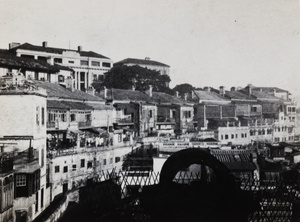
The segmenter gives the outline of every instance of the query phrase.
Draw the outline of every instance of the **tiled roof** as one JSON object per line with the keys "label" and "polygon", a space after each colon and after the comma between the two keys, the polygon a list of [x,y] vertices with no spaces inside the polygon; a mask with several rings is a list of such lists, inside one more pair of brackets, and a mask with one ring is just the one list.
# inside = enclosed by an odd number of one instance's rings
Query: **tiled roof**
{"label": "tiled roof", "polygon": [[170,67],[170,66],[163,63],[152,60],[144,59],[126,58],[128,59],[125,59],[121,61],[114,63],[115,65],[122,64],[126,65],[127,64],[145,65],[149,65],[160,66]]}
{"label": "tiled roof", "polygon": [[186,101],[178,97],[170,95],[166,93],[160,92],[152,92],[152,96],[151,99],[156,103],[163,103],[172,104],[183,105],[188,103],[188,101]]}
{"label": "tiled roof", "polygon": [[287,92],[289,91],[285,90],[275,87],[253,87],[252,90],[258,91],[262,90],[264,92],[269,93],[273,93],[275,89],[277,93],[278,92]]}
{"label": "tiled roof", "polygon": [[75,102],[65,101],[51,100],[47,100],[47,108],[64,109],[64,110],[68,109],[75,110],[93,110],[93,107],[88,104],[81,102]]}
{"label": "tiled roof", "polygon": [[262,91],[258,91],[252,90],[252,95],[258,99],[259,100],[267,101],[278,102],[283,102],[283,100],[279,98],[274,96]]}
{"label": "tiled roof", "polygon": [[[111,99],[119,101],[127,101],[149,102],[151,101],[150,97],[146,94],[140,91],[134,90],[130,90],[111,88],[113,89],[107,89],[107,99]],[[99,96],[102,98],[104,98],[104,92],[102,89]]]}
{"label": "tiled roof", "polygon": [[32,45],[28,43],[25,43],[21,45],[10,50],[13,51],[14,51],[18,49],[21,49],[35,51],[51,53],[57,54],[61,54],[65,51],[69,51],[78,52],[81,56],[92,57],[109,59],[109,58],[97,53],[90,51],[80,51],[80,52],[75,50],[65,49],[59,48],[47,47]]}
{"label": "tiled roof", "polygon": [[214,101],[229,101],[227,102],[231,101],[225,97],[222,96],[214,92],[210,92],[201,90],[194,90],[195,95],[201,100]]}
{"label": "tiled roof", "polygon": [[59,72],[60,69],[63,69],[62,66],[55,66],[51,65],[46,62],[41,61],[33,59],[20,57],[15,56],[14,54],[9,52],[5,50],[1,50],[0,53],[0,65],[1,67],[17,69],[23,69],[33,71],[49,72],[54,73]]}
{"label": "tiled roof", "polygon": [[74,91],[72,91],[58,84],[41,81],[34,80],[35,84],[39,87],[45,89],[47,92],[48,97],[54,97],[64,99],[70,99],[84,101],[93,101],[104,102],[104,100],[99,97],[91,95],[87,93],[83,92],[79,90],[74,89]]}
{"label": "tiled roof", "polygon": [[230,99],[235,100],[248,101],[252,102],[256,102],[256,99],[254,97],[250,96],[247,95],[241,92],[237,91],[225,91],[225,96]]}

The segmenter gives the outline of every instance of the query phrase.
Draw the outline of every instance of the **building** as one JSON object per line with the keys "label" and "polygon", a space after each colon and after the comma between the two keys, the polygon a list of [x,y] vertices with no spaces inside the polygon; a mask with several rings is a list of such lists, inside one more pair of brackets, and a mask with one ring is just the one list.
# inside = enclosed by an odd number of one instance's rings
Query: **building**
{"label": "building", "polygon": [[156,129],[157,121],[156,123],[157,112],[157,108],[156,106],[148,95],[140,91],[138,91],[133,88],[132,90],[116,89],[115,88],[107,89],[105,87],[100,91],[99,96],[107,101],[107,103],[112,104],[114,108],[114,130],[121,129],[125,131],[131,131],[133,137],[143,137],[152,136],[156,135]]}
{"label": "building", "polygon": [[[43,61],[48,63],[52,65],[60,65],[73,70],[71,77],[68,73],[62,72],[58,75],[58,82],[63,85],[67,85],[67,78],[71,78],[74,80],[72,84],[74,88],[84,91],[88,89],[94,81],[98,81],[103,79],[103,74],[108,71],[109,71],[112,66],[112,60],[107,57],[92,51],[83,51],[81,46],[78,46],[78,50],[65,49],[61,48],[48,47],[47,42],[43,42],[41,46],[29,44],[29,43],[20,44],[18,43],[11,43],[9,46],[9,51],[13,53],[18,57],[27,58]],[[40,80],[43,78],[48,81],[53,82],[48,78],[43,77],[35,78],[35,79]]]}
{"label": "building", "polygon": [[[11,182],[14,181],[13,218],[17,221],[32,220],[38,216],[50,203],[49,195],[50,191],[46,185],[46,99],[47,95],[45,90],[39,88],[31,83],[25,80],[23,75],[6,77],[3,82],[10,87],[1,90],[0,94],[1,112],[0,119],[2,126],[0,130],[0,137],[1,143],[7,144],[1,151],[2,156],[12,152],[14,160],[13,165],[14,172],[11,171],[11,162],[2,162],[6,167],[2,169],[9,177],[4,178],[3,188],[8,189],[6,195],[0,197],[7,208],[6,209],[10,210],[11,204],[11,199],[2,199],[5,198],[11,198]],[[13,173],[14,180],[10,179]]]}
{"label": "building", "polygon": [[170,66],[160,62],[152,60],[151,61],[149,57],[147,57],[143,60],[144,59],[129,58],[122,60],[118,62],[114,63],[114,66],[121,65],[131,66],[135,66],[136,65],[141,67],[146,68],[153,70],[159,71],[161,75],[169,75],[170,70]]}
{"label": "building", "polygon": [[151,86],[149,95],[155,103],[157,107],[157,132],[164,134],[177,135],[184,134],[190,131],[194,131],[194,121],[193,123],[194,113],[193,104],[191,101],[185,100],[175,96],[170,95],[166,93],[160,92],[152,92]]}
{"label": "building", "polygon": [[[22,75],[28,80],[34,80],[34,79],[38,80],[47,81],[55,83],[61,83],[59,76],[64,75],[65,79],[72,76],[73,70],[67,67],[56,64],[52,65],[44,61],[36,60],[31,58],[21,57],[17,57],[14,53],[7,50],[0,50],[0,76]],[[1,86],[4,87],[6,86]]]}

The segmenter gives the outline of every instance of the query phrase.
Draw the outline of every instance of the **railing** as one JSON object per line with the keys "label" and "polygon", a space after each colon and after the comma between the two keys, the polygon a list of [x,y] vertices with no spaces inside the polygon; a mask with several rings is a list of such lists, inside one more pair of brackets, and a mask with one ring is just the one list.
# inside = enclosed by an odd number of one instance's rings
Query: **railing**
{"label": "railing", "polygon": [[116,118],[115,121],[117,123],[133,123],[132,117],[130,116],[123,118]]}
{"label": "railing", "polygon": [[[150,185],[154,185],[159,183],[160,174],[152,171],[100,171],[94,179],[95,186],[90,186],[87,195],[81,197],[85,198],[79,200],[86,204],[91,205],[82,212],[82,218],[89,216],[97,221],[152,221],[149,212],[144,210],[140,202],[141,193]],[[241,178],[236,181],[236,185],[241,184],[240,187],[243,191],[248,193],[259,205],[254,211],[248,215],[248,221],[263,221],[267,222],[276,221],[299,221],[299,202],[300,198],[299,187],[300,181],[286,181],[280,180],[261,181],[257,179]],[[199,181],[203,175],[200,173],[189,173],[180,173],[174,178],[173,182],[179,184],[183,183],[187,186],[191,186],[193,181]],[[75,215],[76,211],[80,211],[83,206],[79,203],[78,208],[73,210],[72,214]],[[96,189],[101,190],[102,194],[95,197],[93,193],[97,193]],[[231,213],[240,214],[234,208]],[[100,208],[101,206],[105,207],[105,214]],[[205,191],[199,187],[200,193]],[[193,189],[197,188],[193,185]],[[189,209],[181,209],[184,211]]]}
{"label": "railing", "polygon": [[158,117],[157,120],[158,123],[175,123],[175,118],[162,117]]}

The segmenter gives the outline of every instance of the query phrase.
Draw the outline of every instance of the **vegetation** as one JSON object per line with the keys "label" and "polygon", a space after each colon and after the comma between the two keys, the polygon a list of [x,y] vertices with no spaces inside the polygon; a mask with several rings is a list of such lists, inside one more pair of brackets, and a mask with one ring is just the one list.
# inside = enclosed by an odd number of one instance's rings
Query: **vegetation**
{"label": "vegetation", "polygon": [[98,83],[92,85],[98,91],[102,85],[108,88],[130,89],[134,86],[136,90],[145,91],[149,89],[149,85],[152,85],[154,91],[166,92],[172,94],[173,92],[168,86],[171,80],[168,75],[162,75],[157,71],[142,67],[138,66],[133,66],[119,65],[114,67],[108,72],[104,74],[104,81],[100,84]]}

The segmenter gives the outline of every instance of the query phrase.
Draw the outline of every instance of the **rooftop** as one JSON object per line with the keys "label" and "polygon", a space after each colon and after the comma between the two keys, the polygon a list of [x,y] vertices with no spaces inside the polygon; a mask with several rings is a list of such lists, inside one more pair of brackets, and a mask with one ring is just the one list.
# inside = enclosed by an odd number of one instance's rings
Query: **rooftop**
{"label": "rooftop", "polygon": [[186,104],[186,105],[190,102],[185,100],[184,100],[178,97],[170,95],[166,93],[162,92],[152,92],[152,96],[151,99],[155,102],[161,104],[171,104],[182,105]]}
{"label": "rooftop", "polygon": [[163,63],[148,59],[140,59],[132,58],[128,58],[123,60],[122,60],[118,62],[114,63],[115,65],[124,64],[124,65],[128,64],[145,65],[162,66],[166,67],[170,67],[170,66]]}
{"label": "rooftop", "polygon": [[[111,89],[107,89],[107,99],[111,99],[119,101],[124,101],[141,102],[151,102],[151,98],[146,94],[140,91],[136,90],[129,90],[112,88]],[[102,98],[104,98],[104,90],[101,90],[99,96]]]}
{"label": "rooftop", "polygon": [[67,69],[69,68],[57,65],[51,65],[46,62],[45,62],[38,60],[28,58],[18,57],[6,50],[0,50],[0,66],[4,68],[15,69],[23,69],[33,71],[49,72],[54,73],[59,72],[60,69]]}
{"label": "rooftop", "polygon": [[41,81],[33,80],[33,81],[37,86],[46,90],[47,92],[48,97],[53,97],[63,99],[67,99],[84,101],[88,101],[103,102],[104,104],[104,100],[99,97],[91,95],[82,91],[74,89],[73,91],[62,86],[58,84]]}
{"label": "rooftop", "polygon": [[95,52],[91,51],[80,51],[68,49],[59,48],[49,47],[38,46],[27,43],[25,43],[12,49],[10,50],[12,51],[16,51],[17,49],[21,49],[35,51],[51,53],[57,54],[61,54],[66,51],[78,52],[81,56],[87,57],[91,57],[100,58],[109,59],[109,58]]}
{"label": "rooftop", "polygon": [[250,96],[247,95],[239,91],[225,91],[225,96],[230,99],[233,100],[237,100],[251,102],[256,102],[256,99],[254,97]]}
{"label": "rooftop", "polygon": [[212,102],[216,101],[221,102],[219,101],[226,102],[230,102],[230,100],[229,99],[218,94],[214,92],[201,90],[194,90],[194,92],[196,96],[199,100],[211,101]]}

